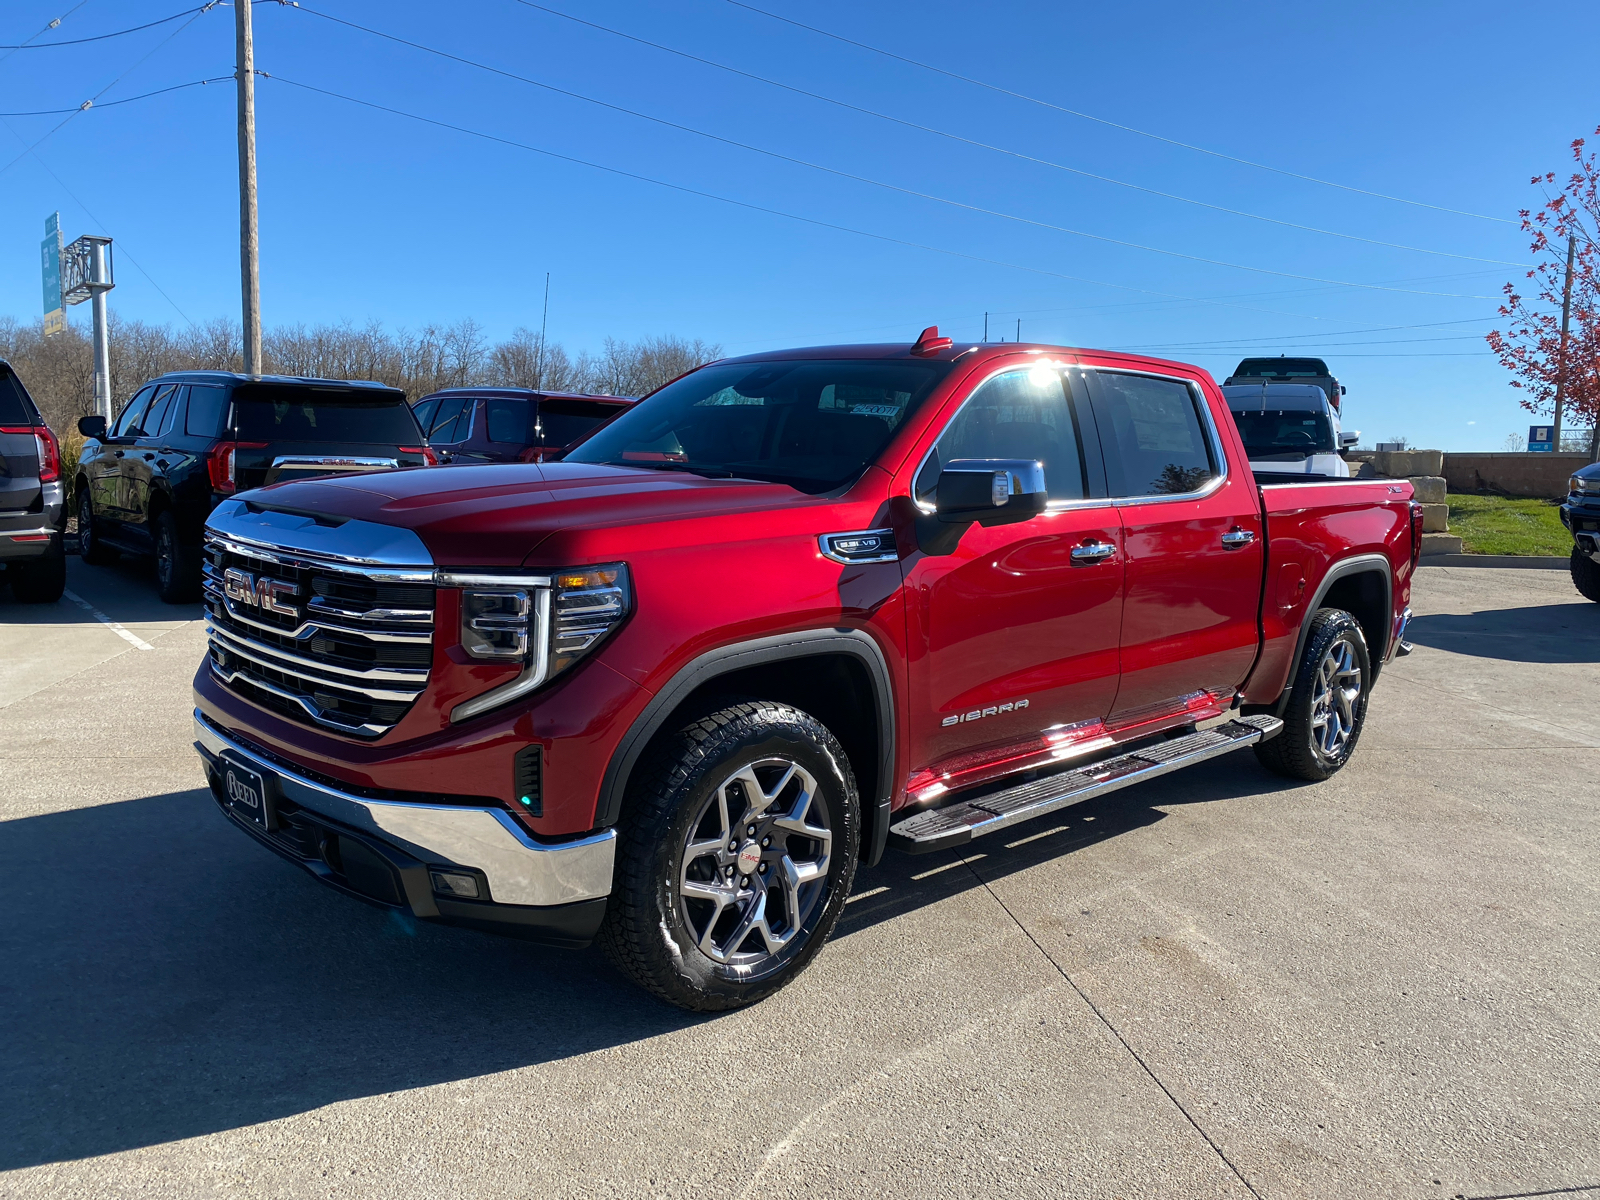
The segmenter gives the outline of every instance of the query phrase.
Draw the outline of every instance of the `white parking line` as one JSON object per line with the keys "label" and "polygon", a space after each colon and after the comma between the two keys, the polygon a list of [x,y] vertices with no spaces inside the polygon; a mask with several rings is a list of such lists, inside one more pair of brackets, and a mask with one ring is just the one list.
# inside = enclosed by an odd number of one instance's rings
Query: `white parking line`
{"label": "white parking line", "polygon": [[63,590],[64,597],[88,611],[94,618],[104,624],[120,637],[140,651],[153,651],[153,646],[139,638],[119,623],[70,590]]}

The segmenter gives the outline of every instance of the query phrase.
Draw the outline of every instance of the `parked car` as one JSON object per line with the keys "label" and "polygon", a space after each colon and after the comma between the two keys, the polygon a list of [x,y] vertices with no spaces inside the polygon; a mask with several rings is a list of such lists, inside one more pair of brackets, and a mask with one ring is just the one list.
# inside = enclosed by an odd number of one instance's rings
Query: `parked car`
{"label": "parked car", "polygon": [[431,444],[444,462],[554,461],[633,403],[633,398],[502,388],[460,388],[434,392],[418,400],[412,407]]}
{"label": "parked car", "polygon": [[206,518],[220,499],[259,485],[338,473],[366,472],[436,464],[401,391],[375,383],[202,371],[169,373],[147,383],[125,404],[110,431],[103,416],[82,417],[78,429],[88,440],[80,455],[76,494],[80,552],[86,563],[106,564],[122,553],[154,556],[160,597],[175,603],[199,598],[201,541]]}
{"label": "parked car", "polygon": [[1248,456],[1250,469],[1257,474],[1284,474],[1344,477],[1352,474],[1343,455],[1360,441],[1359,431],[1343,432],[1339,415],[1320,386],[1309,384],[1274,384],[1263,381],[1257,384],[1225,385],[1222,390]]}
{"label": "parked car", "polygon": [[1587,599],[1600,603],[1600,462],[1581,468],[1570,477],[1568,495],[1560,508],[1561,521],[1574,534],[1574,545],[1570,558],[1570,572],[1575,587]]}
{"label": "parked car", "polygon": [[219,807],[236,827],[340,891],[422,918],[574,946],[598,937],[629,976],[667,1001],[701,1011],[746,1005],[784,985],[817,953],[842,913],[858,862],[960,846],[1051,811],[1251,745],[1272,771],[1322,781],[1351,760],[1379,669],[1402,652],[1422,518],[1407,481],[1343,479],[1258,484],[1216,383],[1200,368],[1115,353],[1010,344],[956,346],[930,328],[912,345],[840,346],[753,355],[706,365],[651,394],[558,462],[273,485],[217,505],[206,532],[210,651],[195,679],[194,736]]}
{"label": "parked car", "polygon": [[1347,390],[1332,375],[1325,361],[1319,358],[1294,358],[1280,356],[1242,359],[1232,374],[1224,382],[1224,386],[1256,382],[1307,384],[1321,387],[1336,413],[1342,408],[1342,399]]}
{"label": "parked car", "polygon": [[59,599],[65,587],[64,542],[67,510],[58,443],[20,379],[5,360],[0,360],[0,566],[18,601],[48,604]]}

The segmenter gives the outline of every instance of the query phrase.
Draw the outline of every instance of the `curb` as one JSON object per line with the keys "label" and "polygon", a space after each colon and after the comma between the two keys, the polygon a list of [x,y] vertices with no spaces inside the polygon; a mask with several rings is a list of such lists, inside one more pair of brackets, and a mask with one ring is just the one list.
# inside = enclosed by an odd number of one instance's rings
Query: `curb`
{"label": "curb", "polygon": [[1559,570],[1564,571],[1569,569],[1570,561],[1568,557],[1542,556],[1490,555],[1458,553],[1423,555],[1418,561],[1419,566],[1495,568]]}

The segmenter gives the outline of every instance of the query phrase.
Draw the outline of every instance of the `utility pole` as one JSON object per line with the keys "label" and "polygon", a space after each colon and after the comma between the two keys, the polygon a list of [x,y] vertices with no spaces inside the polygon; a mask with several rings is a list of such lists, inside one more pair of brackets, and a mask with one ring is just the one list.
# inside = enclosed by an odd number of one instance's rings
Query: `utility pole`
{"label": "utility pole", "polygon": [[1558,374],[1556,386],[1554,410],[1553,444],[1552,448],[1555,453],[1560,453],[1562,422],[1567,370],[1567,353],[1569,338],[1570,307],[1575,256],[1575,234],[1569,234],[1569,241],[1564,285],[1559,349],[1558,354]]}
{"label": "utility pole", "polygon": [[236,19],[236,71],[238,106],[238,144],[240,179],[240,235],[244,372],[249,375],[261,375],[262,346],[258,265],[258,218],[255,131],[254,72],[251,0],[234,0]]}

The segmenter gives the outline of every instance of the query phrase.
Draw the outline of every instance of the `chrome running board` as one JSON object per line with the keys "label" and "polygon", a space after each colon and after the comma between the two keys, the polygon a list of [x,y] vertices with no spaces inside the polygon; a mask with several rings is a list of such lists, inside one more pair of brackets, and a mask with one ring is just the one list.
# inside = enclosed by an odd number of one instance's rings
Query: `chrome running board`
{"label": "chrome running board", "polygon": [[970,840],[1149,779],[1155,778],[1275,736],[1284,726],[1280,719],[1265,714],[1236,717],[1212,729],[1145,746],[1141,749],[966,801],[957,801],[940,808],[918,812],[890,826],[889,845],[914,855],[960,845]]}

